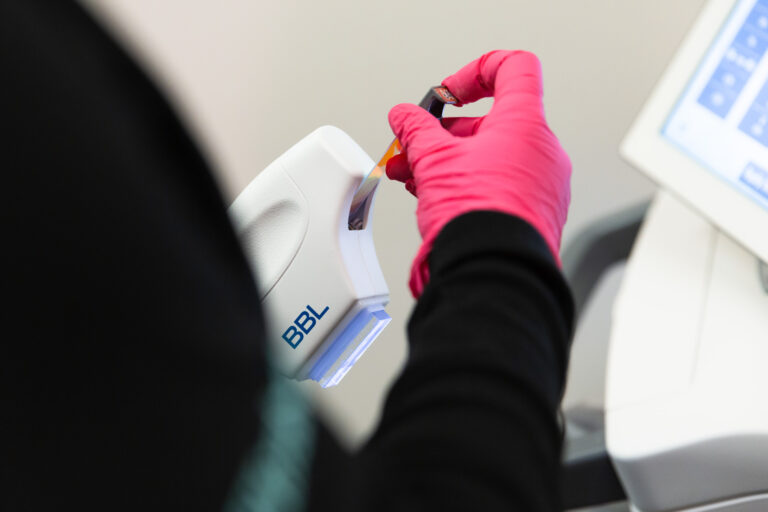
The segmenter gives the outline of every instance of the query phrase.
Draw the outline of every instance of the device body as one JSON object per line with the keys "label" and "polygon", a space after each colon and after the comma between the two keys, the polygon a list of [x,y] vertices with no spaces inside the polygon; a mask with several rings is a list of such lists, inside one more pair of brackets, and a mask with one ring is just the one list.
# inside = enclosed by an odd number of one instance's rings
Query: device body
{"label": "device body", "polygon": [[667,192],[660,192],[651,206],[632,253],[614,309],[606,381],[606,437],[608,450],[635,511],[647,512],[674,511],[701,512],[754,512],[768,510],[768,373],[765,368],[768,357],[768,295],[762,286],[757,258]]}
{"label": "device body", "polygon": [[[336,385],[391,319],[383,309],[389,299],[389,292],[378,262],[372,236],[372,224],[368,217],[362,229],[349,229],[348,220],[352,197],[375,163],[347,134],[335,127],[325,126],[316,130],[288,150],[258,175],[232,203],[229,212],[242,245],[255,273],[261,301],[267,316],[268,336],[272,352],[287,375],[299,379],[314,379],[324,387]],[[365,215],[370,216],[372,208],[368,208]]]}

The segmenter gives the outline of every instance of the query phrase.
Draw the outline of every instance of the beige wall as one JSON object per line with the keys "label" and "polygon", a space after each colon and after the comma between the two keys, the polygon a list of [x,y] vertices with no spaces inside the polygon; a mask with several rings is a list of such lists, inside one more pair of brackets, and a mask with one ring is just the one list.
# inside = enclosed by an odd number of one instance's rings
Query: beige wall
{"label": "beige wall", "polygon": [[[392,137],[385,116],[392,104],[419,100],[426,88],[486,51],[498,48],[520,48],[536,52],[544,63],[545,103],[549,121],[574,163],[572,206],[565,241],[589,222],[620,207],[648,197],[653,187],[617,157],[618,143],[705,0],[485,0],[440,2],[335,0],[309,1],[89,0],[85,3],[121,34],[174,99],[216,167],[226,195],[231,198],[274,158],[320,124],[341,126],[376,159]],[[375,235],[378,253],[391,290],[393,322],[339,388],[323,392],[320,399],[348,440],[358,440],[373,424],[384,393],[405,354],[405,322],[413,303],[405,287],[410,261],[418,245],[413,199],[396,184],[382,185],[375,212]],[[599,320],[591,322],[577,338],[568,399],[572,403],[600,401],[600,379],[595,378],[603,346],[594,338],[604,336],[608,307],[602,307]]]}

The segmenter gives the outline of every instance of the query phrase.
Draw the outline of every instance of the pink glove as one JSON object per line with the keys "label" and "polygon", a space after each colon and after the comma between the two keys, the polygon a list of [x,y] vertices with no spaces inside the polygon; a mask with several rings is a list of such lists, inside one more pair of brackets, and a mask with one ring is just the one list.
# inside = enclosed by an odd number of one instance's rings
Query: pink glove
{"label": "pink glove", "polygon": [[547,125],[542,104],[541,64],[535,55],[520,51],[494,51],[469,64],[442,82],[464,105],[489,96],[496,97],[490,113],[480,118],[447,118],[440,121],[416,105],[400,103],[389,112],[390,125],[403,146],[403,153],[388,162],[386,172],[390,178],[405,182],[408,190],[418,197],[417,221],[423,242],[413,263],[409,285],[414,297],[418,298],[429,280],[428,257],[436,237],[447,223],[461,214],[477,210],[493,210],[517,216],[531,224],[544,238],[558,263],[561,234],[570,200],[571,161]]}

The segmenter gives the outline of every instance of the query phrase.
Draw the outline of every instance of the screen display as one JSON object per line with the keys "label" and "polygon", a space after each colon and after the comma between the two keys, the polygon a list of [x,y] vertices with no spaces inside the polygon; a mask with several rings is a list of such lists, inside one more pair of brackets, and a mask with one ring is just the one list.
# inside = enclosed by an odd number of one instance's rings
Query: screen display
{"label": "screen display", "polygon": [[737,2],[662,130],[663,136],[720,177],[768,210],[768,0],[742,0]]}

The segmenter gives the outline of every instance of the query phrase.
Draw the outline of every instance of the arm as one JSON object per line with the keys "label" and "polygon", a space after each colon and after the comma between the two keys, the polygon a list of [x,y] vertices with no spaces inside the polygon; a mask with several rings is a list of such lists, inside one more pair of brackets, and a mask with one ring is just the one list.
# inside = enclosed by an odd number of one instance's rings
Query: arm
{"label": "arm", "polygon": [[431,278],[409,323],[410,356],[404,371],[390,393],[379,429],[360,457],[366,473],[366,509],[386,510],[408,505],[415,510],[558,510],[560,441],[556,412],[563,388],[573,312],[569,292],[542,237],[523,220],[496,212],[473,212],[449,222],[435,242],[430,261]]}
{"label": "arm", "polygon": [[485,55],[442,82],[465,104],[492,95],[495,103],[486,117],[437,120],[414,105],[399,105],[390,112],[390,122],[405,151],[387,165],[388,176],[406,182],[407,189],[418,197],[417,222],[424,241],[412,265],[410,288],[419,300],[408,329],[411,352],[404,372],[391,391],[379,429],[362,456],[365,509],[386,508],[489,510],[558,510],[560,439],[556,412],[563,388],[573,313],[569,292],[558,269],[560,237],[570,197],[570,161],[546,123],[542,101],[541,68],[537,58],[530,53],[497,51]]}

